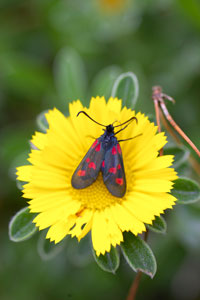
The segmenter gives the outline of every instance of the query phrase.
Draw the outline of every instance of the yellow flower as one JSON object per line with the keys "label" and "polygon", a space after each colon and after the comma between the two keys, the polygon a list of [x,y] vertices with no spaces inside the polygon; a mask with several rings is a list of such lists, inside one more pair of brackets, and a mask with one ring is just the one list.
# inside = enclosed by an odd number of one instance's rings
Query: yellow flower
{"label": "yellow flower", "polygon": [[126,0],[121,1],[123,0],[99,0],[100,4],[101,5],[103,9],[112,10],[117,10],[121,9],[124,5],[126,1]]}
{"label": "yellow flower", "polygon": [[[97,255],[103,254],[110,251],[111,245],[115,246],[120,244],[123,240],[123,231],[131,231],[135,236],[146,230],[145,223],[149,224],[166,209],[172,207],[177,200],[169,193],[173,185],[172,181],[177,178],[176,173],[173,168],[169,168],[172,164],[173,156],[169,155],[159,157],[159,151],[166,143],[166,138],[163,133],[157,133],[157,128],[144,114],[138,113],[121,106],[121,100],[110,98],[106,104],[104,97],[97,97],[91,99],[89,108],[83,107],[80,101],[75,101],[69,105],[70,117],[66,117],[56,109],[51,110],[45,115],[49,125],[47,133],[36,132],[31,141],[37,149],[32,149],[29,158],[30,165],[19,167],[17,171],[18,179],[27,182],[24,186],[23,197],[30,199],[29,204],[30,211],[38,214],[34,220],[39,229],[49,228],[46,238],[58,243],[67,235],[76,236],[80,241],[91,229],[92,243]],[[121,198],[113,196],[108,190],[104,184],[101,172],[94,183],[83,189],[76,189],[72,187],[71,180],[73,173],[93,143],[92,137],[96,138],[103,134],[102,127],[94,123],[88,118],[82,114],[77,119],[76,114],[82,109],[98,122],[108,125],[116,121],[123,123],[135,115],[139,123],[134,121],[125,129],[117,135],[118,140],[139,136],[133,139],[121,143],[127,186],[125,195]]]}
{"label": "yellow flower", "polygon": [[97,8],[101,10],[103,14],[115,15],[123,12],[128,10],[130,8],[131,2],[132,1],[126,0],[99,0],[95,3],[97,4]]}

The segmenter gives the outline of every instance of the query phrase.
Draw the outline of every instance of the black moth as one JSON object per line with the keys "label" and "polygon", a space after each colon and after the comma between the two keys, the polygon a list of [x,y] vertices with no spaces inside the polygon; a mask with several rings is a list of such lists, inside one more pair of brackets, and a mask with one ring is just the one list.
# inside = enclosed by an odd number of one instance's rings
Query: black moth
{"label": "black moth", "polygon": [[[76,189],[83,189],[91,185],[97,178],[100,171],[101,171],[103,176],[103,180],[107,188],[112,195],[120,198],[124,196],[126,191],[126,178],[125,174],[123,161],[121,148],[118,142],[120,142],[132,139],[133,138],[129,138],[125,140],[117,140],[116,135],[127,127],[134,118],[137,122],[137,117],[133,117],[121,124],[113,127],[113,124],[107,125],[103,125],[97,122],[93,119],[84,111],[80,111],[77,116],[81,113],[85,114],[89,118],[94,122],[106,128],[103,134],[98,138],[94,142],[87,153],[78,166],[73,175],[71,181],[72,186]],[[114,128],[124,125],[126,125],[115,133]]]}

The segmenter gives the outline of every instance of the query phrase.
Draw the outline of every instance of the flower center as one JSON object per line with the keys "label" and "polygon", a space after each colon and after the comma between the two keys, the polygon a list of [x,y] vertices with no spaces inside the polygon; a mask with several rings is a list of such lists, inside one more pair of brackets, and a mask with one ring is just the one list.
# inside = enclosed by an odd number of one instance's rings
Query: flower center
{"label": "flower center", "polygon": [[[108,190],[104,182],[103,181],[102,173],[100,172],[95,182],[89,186],[83,189],[78,189],[72,188],[72,198],[73,196],[74,200],[78,200],[81,201],[83,207],[93,210],[103,210],[107,207],[114,205],[117,203],[121,204],[125,199],[126,195],[123,198],[119,198],[112,195]],[[128,189],[128,181],[130,184],[130,172],[127,172],[126,175],[127,187],[127,191]]]}
{"label": "flower center", "polygon": [[98,177],[96,181],[91,185],[83,189],[76,189],[72,188],[73,190],[73,195],[72,195],[74,199],[81,201],[83,207],[93,210],[103,210],[107,207],[108,207],[117,203],[121,203],[123,198],[119,198],[112,195],[108,190],[103,182],[102,173],[100,172]]}

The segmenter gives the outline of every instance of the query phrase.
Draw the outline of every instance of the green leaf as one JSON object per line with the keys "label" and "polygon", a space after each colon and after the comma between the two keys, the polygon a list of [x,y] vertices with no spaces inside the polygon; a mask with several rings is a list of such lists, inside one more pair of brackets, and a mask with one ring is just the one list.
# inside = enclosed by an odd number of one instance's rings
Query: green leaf
{"label": "green leaf", "polygon": [[60,253],[63,249],[65,245],[65,242],[64,242],[66,239],[61,242],[57,244],[53,243],[55,242],[50,242],[50,240],[45,238],[46,234],[46,232],[43,232],[40,236],[38,240],[37,249],[40,256],[42,260],[50,260],[52,259]]}
{"label": "green leaf", "polygon": [[45,116],[45,114],[49,111],[47,110],[46,110],[42,112],[37,116],[36,122],[38,127],[42,132],[46,133],[46,132],[49,127],[49,125]]}
{"label": "green leaf", "polygon": [[189,165],[187,161],[186,161],[177,168],[176,169],[177,172],[179,176],[180,178],[180,176],[185,177],[190,177],[188,178],[192,177],[192,175],[194,171],[191,166],[192,165]]}
{"label": "green leaf", "polygon": [[23,190],[24,187],[22,186],[27,183],[27,182],[16,180],[16,185],[19,190]]}
{"label": "green leaf", "polygon": [[116,248],[115,249],[112,245],[110,252],[106,252],[105,255],[100,254],[98,257],[93,249],[93,252],[94,258],[97,263],[102,270],[113,273],[114,274],[118,268],[119,266],[120,259],[119,257],[119,253]]}
{"label": "green leaf", "polygon": [[67,47],[65,47],[58,53],[55,60],[54,69],[54,74],[56,87],[59,95],[60,96],[60,100],[62,107],[67,108],[67,102],[71,102],[71,101],[79,99],[83,100],[83,97],[85,97],[86,91],[86,77],[85,68],[82,60],[78,53],[74,49]]}
{"label": "green leaf", "polygon": [[32,223],[32,222],[36,215],[31,213],[30,212],[28,207],[26,207],[17,212],[16,214],[11,220],[9,224],[9,237],[11,241],[18,242],[23,241],[31,237],[35,233],[37,229],[34,223]]}
{"label": "green leaf", "polygon": [[121,243],[121,246],[123,254],[126,260],[130,266],[135,272],[140,271],[146,274],[152,278],[153,278],[156,272],[157,267],[156,260],[152,251],[145,241],[143,240],[139,237],[134,235],[130,232],[124,232],[123,237],[124,235],[124,242]]}
{"label": "green leaf", "polygon": [[200,207],[197,203],[192,205],[188,206],[183,205],[178,207],[178,209],[176,209],[176,215],[175,213],[171,219],[170,217],[170,227],[171,225],[173,229],[174,228],[173,232],[176,236],[176,239],[181,242],[184,246],[184,249],[188,249],[190,251],[198,253],[200,252],[200,232],[199,228],[200,228],[199,222],[200,218]]}
{"label": "green leaf", "polygon": [[174,183],[173,190],[172,188],[171,194],[178,199],[178,203],[183,204],[188,204],[196,202],[199,200],[200,200],[200,187],[196,181],[186,178],[178,178]]}
{"label": "green leaf", "polygon": [[[17,170],[16,169],[20,166],[26,165],[30,164],[28,160],[27,161],[28,157],[29,149],[27,151],[23,152],[22,152],[18,155],[14,157],[14,158],[10,164],[9,172],[8,173],[11,179],[16,180],[17,176],[16,177],[16,172]],[[22,184],[22,185],[26,183],[27,182],[24,182],[20,184]],[[17,186],[18,188],[18,183]]]}
{"label": "green leaf", "polygon": [[175,169],[181,166],[188,158],[190,153],[188,149],[184,148],[176,147],[170,147],[165,149],[164,150],[164,154],[167,155],[172,155],[176,156],[174,158],[173,166]]}
{"label": "green leaf", "polygon": [[110,66],[100,71],[96,76],[93,81],[91,91],[92,89],[92,96],[104,96],[106,100],[111,96],[112,88],[115,81],[120,74],[121,73],[121,69],[117,66],[113,66]]}
{"label": "green leaf", "polygon": [[120,99],[122,99],[123,106],[127,106],[129,108],[134,108],[138,97],[139,91],[139,85],[138,80],[135,74],[131,72],[127,72],[129,73],[122,73],[116,80],[113,86],[112,93],[112,97],[117,97]]}
{"label": "green leaf", "polygon": [[91,241],[91,237],[90,233],[78,242],[76,238],[70,238],[70,243],[68,243],[68,246],[66,250],[66,255],[71,258],[70,259],[71,264],[72,264],[77,267],[84,267],[88,265],[91,262],[92,258],[90,249],[92,248],[90,247]]}
{"label": "green leaf", "polygon": [[160,233],[165,234],[167,229],[167,225],[163,217],[161,216],[157,217],[159,216],[156,216],[154,221],[153,221],[152,225],[148,224],[146,225],[148,228],[149,229],[152,231],[157,232],[155,233]]}

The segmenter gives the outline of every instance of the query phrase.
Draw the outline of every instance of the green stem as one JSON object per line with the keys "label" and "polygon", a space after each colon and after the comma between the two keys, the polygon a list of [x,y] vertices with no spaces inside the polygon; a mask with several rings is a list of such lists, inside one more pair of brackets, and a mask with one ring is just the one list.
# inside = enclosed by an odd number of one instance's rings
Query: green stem
{"label": "green stem", "polygon": [[[135,300],[136,294],[139,287],[140,281],[141,280],[142,272],[140,271],[138,271],[129,290],[128,296],[127,296],[126,300]],[[147,229],[144,235],[144,241],[146,242],[148,237],[149,231],[148,229]]]}

